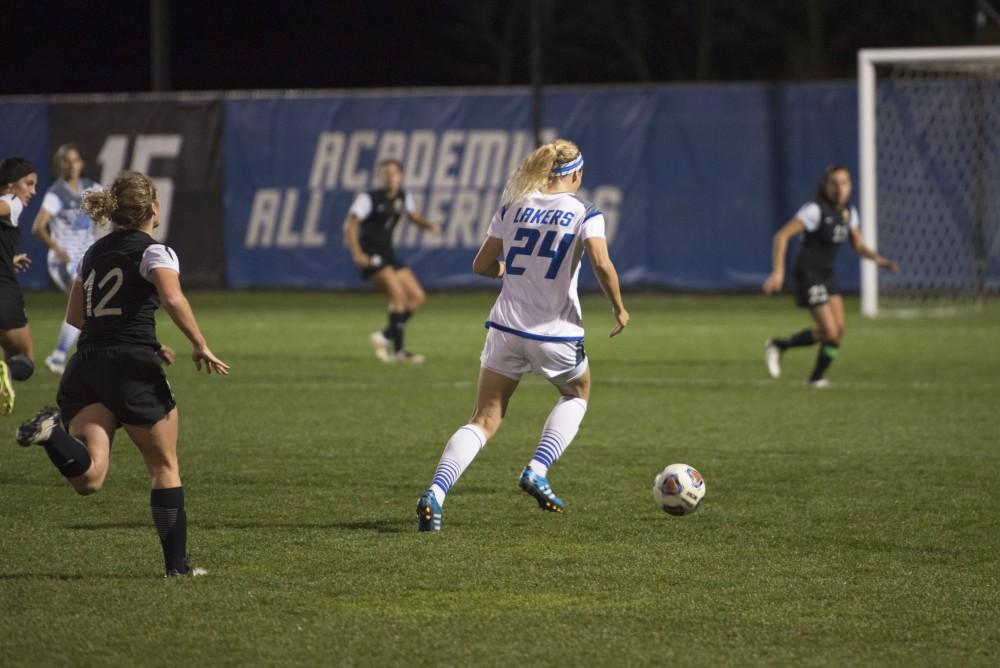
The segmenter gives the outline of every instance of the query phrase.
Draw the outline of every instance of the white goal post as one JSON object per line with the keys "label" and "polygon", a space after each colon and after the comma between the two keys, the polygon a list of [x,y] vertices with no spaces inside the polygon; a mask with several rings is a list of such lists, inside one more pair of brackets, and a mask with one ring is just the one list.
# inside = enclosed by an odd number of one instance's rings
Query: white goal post
{"label": "white goal post", "polygon": [[[942,236],[926,243],[910,242],[914,257],[893,257],[905,268],[921,261],[933,266],[916,268],[925,274],[900,289],[932,295],[968,291],[967,283],[977,283],[981,294],[985,280],[996,267],[988,246],[995,225],[998,212],[985,208],[997,199],[996,171],[1000,129],[991,124],[1000,109],[1000,47],[947,47],[943,48],[867,49],[858,51],[859,146],[862,228],[865,244],[878,249],[879,229],[880,173],[897,178],[896,201],[911,207],[912,217],[926,219],[910,229],[901,220],[892,234],[904,235],[938,234]],[[879,271],[873,262],[864,261],[861,268],[861,313],[872,317],[879,311]],[[977,238],[970,243],[977,251],[928,250],[932,243],[944,248],[956,242],[945,237],[960,227],[964,236],[967,226]],[[963,276],[950,276],[947,262],[968,263],[971,252],[976,254],[975,267],[961,269]],[[897,111],[879,109],[894,84],[899,98],[893,98]],[[879,70],[894,70],[904,74],[880,87]],[[936,214],[943,218],[959,216],[964,220],[942,222],[943,231],[931,230]],[[895,135],[896,139],[879,138],[880,118]],[[937,200],[920,201],[923,191],[938,189]],[[880,140],[884,153],[884,163],[879,163]],[[945,252],[955,253],[950,259],[940,257]],[[883,233],[889,221],[887,213],[883,221]],[[984,80],[987,99],[983,112]]]}

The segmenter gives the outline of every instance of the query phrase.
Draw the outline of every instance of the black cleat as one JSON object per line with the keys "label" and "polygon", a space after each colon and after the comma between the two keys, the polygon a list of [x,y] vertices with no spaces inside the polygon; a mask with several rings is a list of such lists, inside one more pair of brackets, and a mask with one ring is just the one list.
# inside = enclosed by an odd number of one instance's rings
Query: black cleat
{"label": "black cleat", "polygon": [[39,444],[50,439],[53,429],[59,425],[61,416],[59,410],[53,407],[45,407],[33,417],[21,424],[17,431],[16,437],[17,443],[23,447]]}

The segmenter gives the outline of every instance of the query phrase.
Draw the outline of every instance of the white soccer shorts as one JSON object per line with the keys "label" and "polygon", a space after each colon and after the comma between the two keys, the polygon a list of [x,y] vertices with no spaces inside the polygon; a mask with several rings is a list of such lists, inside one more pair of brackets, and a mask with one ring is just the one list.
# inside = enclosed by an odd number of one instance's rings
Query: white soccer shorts
{"label": "white soccer shorts", "polygon": [[587,369],[589,363],[584,352],[583,341],[540,341],[489,328],[481,357],[481,363],[483,367],[514,380],[519,380],[522,374],[534,371],[556,385],[564,385],[578,379]]}

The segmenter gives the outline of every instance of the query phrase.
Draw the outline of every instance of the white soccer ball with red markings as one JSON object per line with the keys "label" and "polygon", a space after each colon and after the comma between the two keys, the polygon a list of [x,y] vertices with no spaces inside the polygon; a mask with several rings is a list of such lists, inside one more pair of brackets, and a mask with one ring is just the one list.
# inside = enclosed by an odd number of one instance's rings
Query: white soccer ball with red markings
{"label": "white soccer ball with red markings", "polygon": [[667,466],[655,477],[653,485],[653,495],[656,503],[663,511],[673,515],[680,516],[690,514],[697,510],[704,498],[706,490],[705,481],[699,472],[694,468],[685,464],[678,463]]}

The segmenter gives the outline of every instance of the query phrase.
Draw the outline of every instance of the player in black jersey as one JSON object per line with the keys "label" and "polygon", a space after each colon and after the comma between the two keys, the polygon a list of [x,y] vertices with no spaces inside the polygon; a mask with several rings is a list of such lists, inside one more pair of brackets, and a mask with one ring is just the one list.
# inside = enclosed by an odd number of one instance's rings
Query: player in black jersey
{"label": "player in black jersey", "polygon": [[[440,225],[430,222],[415,210],[412,197],[401,189],[402,167],[398,160],[383,160],[378,166],[382,188],[358,195],[351,207],[344,227],[345,245],[349,250],[362,276],[389,297],[389,309],[388,324],[384,330],[374,332],[369,338],[377,356],[382,362],[421,363],[425,357],[411,353],[404,347],[404,328],[413,313],[425,304],[426,295],[415,275],[395,253],[392,239],[394,230],[404,215],[421,228],[440,234]],[[393,347],[393,354],[388,349],[390,342]]]}
{"label": "player in black jersey", "polygon": [[111,443],[117,427],[122,426],[139,449],[151,477],[150,507],[162,547],[166,576],[201,574],[186,563],[187,524],[177,458],[178,410],[160,363],[172,364],[175,352],[157,342],[154,315],[160,304],[193,346],[192,357],[197,368],[225,375],[230,368],[210,351],[180,286],[178,259],[172,250],[150,236],[159,221],[160,205],[152,179],[136,172],[124,172],[108,190],[87,193],[81,207],[94,221],[115,223],[115,230],[93,244],[84,257],[70,291],[66,320],[82,330],[76,352],[67,365],[58,392],[59,409],[44,409],[18,429],[17,440],[21,446],[41,445],[58,470],[81,496],[100,490],[108,470]]}
{"label": "player in black jersey", "polygon": [[34,373],[33,346],[22,294],[16,276],[18,272],[25,271],[30,265],[30,260],[26,254],[18,252],[20,245],[19,217],[35,193],[38,177],[37,171],[31,163],[23,158],[11,157],[0,162],[0,346],[3,350],[3,358],[0,362],[0,415],[7,416],[13,411],[15,394],[12,382],[26,380]]}
{"label": "player in black jersey", "polygon": [[779,377],[781,356],[788,348],[821,344],[815,366],[807,382],[813,387],[826,387],[829,383],[824,376],[831,363],[837,356],[845,331],[844,307],[840,289],[834,273],[834,263],[841,245],[849,239],[858,255],[876,262],[878,266],[894,272],[898,271],[897,263],[882,256],[865,245],[861,237],[858,211],[849,202],[852,186],[850,171],[841,165],[827,167],[814,200],[802,206],[795,216],[775,234],[773,245],[773,271],[763,285],[764,293],[774,294],[782,290],[787,244],[792,237],[804,234],[803,242],[793,265],[796,305],[808,308],[817,326],[784,338],[771,338],[765,344],[765,361],[770,376]]}

